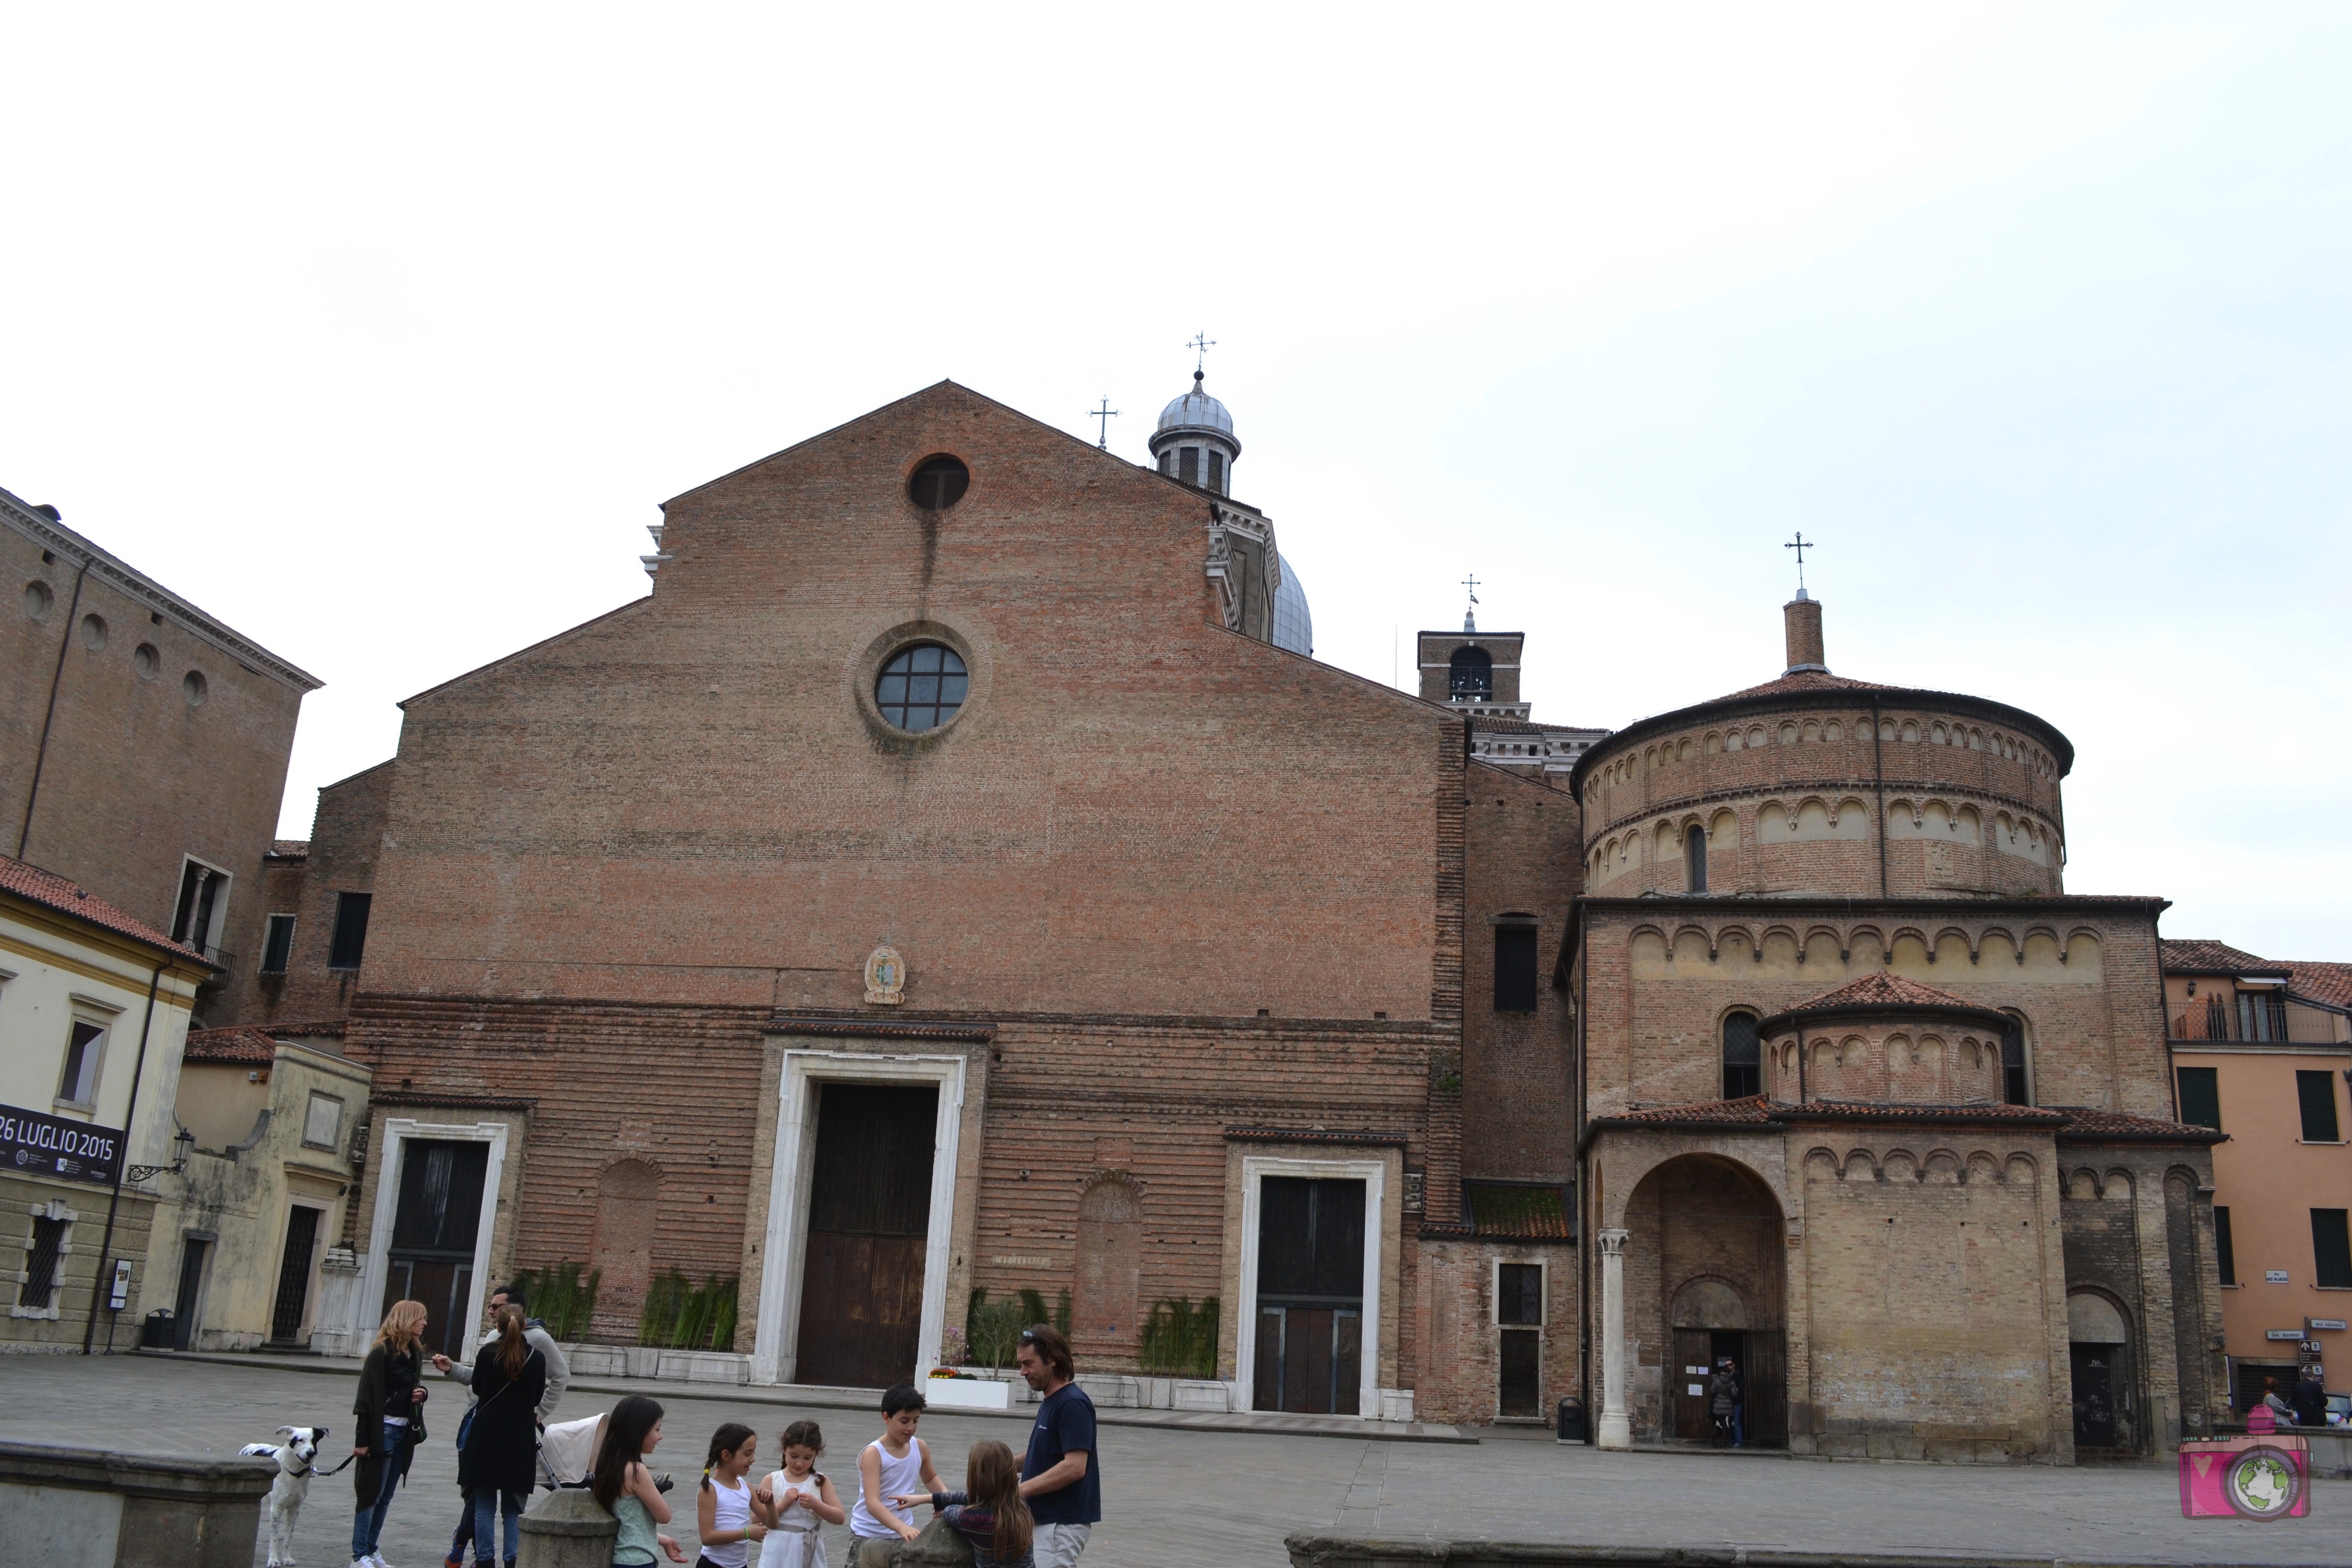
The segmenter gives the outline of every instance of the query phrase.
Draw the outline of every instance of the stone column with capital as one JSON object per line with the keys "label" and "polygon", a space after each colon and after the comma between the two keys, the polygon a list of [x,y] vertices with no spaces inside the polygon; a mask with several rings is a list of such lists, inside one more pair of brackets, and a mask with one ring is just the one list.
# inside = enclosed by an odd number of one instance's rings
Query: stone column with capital
{"label": "stone column with capital", "polygon": [[1603,1401],[1597,1429],[1598,1446],[1604,1449],[1630,1450],[1631,1434],[1626,1386],[1622,1248],[1630,1232],[1622,1228],[1606,1228],[1597,1232],[1601,1252],[1601,1283],[1602,1331],[1601,1360]]}

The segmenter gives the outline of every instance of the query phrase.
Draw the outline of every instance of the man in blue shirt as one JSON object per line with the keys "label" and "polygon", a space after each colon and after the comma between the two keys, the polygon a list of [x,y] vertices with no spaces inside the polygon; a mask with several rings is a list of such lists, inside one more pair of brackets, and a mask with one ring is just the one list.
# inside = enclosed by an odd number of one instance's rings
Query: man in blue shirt
{"label": "man in blue shirt", "polygon": [[1066,1338],[1050,1325],[1036,1325],[1020,1335],[1016,1363],[1027,1384],[1044,1396],[1029,1439],[1020,1490],[1035,1521],[1034,1551],[1036,1568],[1075,1568],[1101,1512],[1095,1412],[1088,1396],[1074,1384],[1074,1362]]}

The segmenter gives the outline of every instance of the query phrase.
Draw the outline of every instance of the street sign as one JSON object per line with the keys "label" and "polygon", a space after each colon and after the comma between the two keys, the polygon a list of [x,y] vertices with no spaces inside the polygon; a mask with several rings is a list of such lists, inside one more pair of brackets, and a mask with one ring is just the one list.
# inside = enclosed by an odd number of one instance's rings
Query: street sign
{"label": "street sign", "polygon": [[2266,1331],[2266,1339],[2273,1342],[2284,1341],[2299,1342],[2305,1337],[2302,1330],[2273,1330]]}
{"label": "street sign", "polygon": [[2289,1282],[2288,1271],[2273,1269],[2265,1271],[2265,1283],[2285,1284]]}
{"label": "street sign", "polygon": [[2347,1329],[2348,1323],[2344,1320],[2314,1319],[2306,1319],[2306,1328],[2311,1331],[2342,1331]]}

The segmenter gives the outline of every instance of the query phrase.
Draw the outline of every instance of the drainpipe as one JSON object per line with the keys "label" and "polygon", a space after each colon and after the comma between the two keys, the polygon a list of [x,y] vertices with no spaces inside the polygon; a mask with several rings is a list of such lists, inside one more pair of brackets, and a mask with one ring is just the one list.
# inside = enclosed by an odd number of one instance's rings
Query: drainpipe
{"label": "drainpipe", "polygon": [[101,1300],[124,1177],[128,1169],[135,1129],[135,1117],[156,996],[166,963],[158,963],[152,977],[142,1029],[130,1101],[126,1113],[123,1147],[118,1153],[117,1167],[98,1260],[99,1275],[93,1278],[93,1294],[81,1352],[86,1356],[91,1354],[96,1321]]}
{"label": "drainpipe", "polygon": [[60,688],[63,667],[69,652],[83,583],[91,562],[86,556],[78,571],[74,591],[64,624],[60,646],[51,686],[15,855],[20,860],[24,858],[46,756],[46,748],[50,734]]}
{"label": "drainpipe", "polygon": [[1883,746],[1880,709],[1876,700],[1872,700],[1872,719],[1874,782],[1877,803],[1877,837],[1882,900],[1889,896],[1886,839],[1887,818],[1884,787]]}

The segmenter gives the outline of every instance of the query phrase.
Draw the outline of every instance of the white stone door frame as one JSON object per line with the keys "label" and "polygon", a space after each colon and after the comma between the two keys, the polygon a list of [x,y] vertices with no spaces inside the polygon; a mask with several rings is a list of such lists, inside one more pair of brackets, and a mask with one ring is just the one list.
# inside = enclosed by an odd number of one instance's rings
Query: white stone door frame
{"label": "white stone door frame", "polygon": [[1360,1179],[1365,1183],[1363,1305],[1360,1331],[1360,1417],[1375,1421],[1380,1418],[1379,1378],[1383,1247],[1387,1222],[1385,1186],[1387,1162],[1380,1158],[1349,1159],[1244,1154],[1243,1163],[1243,1207],[1234,1409],[1244,1411],[1254,1409],[1259,1237],[1263,1182],[1266,1176],[1307,1178],[1311,1180]]}
{"label": "white stone door frame", "polygon": [[482,1142],[489,1145],[480,1205],[466,1323],[470,1326],[480,1322],[487,1300],[490,1256],[509,1131],[507,1123],[436,1124],[402,1117],[383,1121],[377,1189],[369,1234],[370,1242],[360,1295],[354,1306],[354,1343],[362,1348],[372,1344],[386,1282],[401,1176],[407,1143],[413,1141]]}
{"label": "white stone door frame", "polygon": [[829,1081],[937,1086],[938,1099],[917,1361],[907,1375],[920,1387],[922,1374],[938,1361],[945,1323],[966,1062],[964,1056],[881,1053],[812,1048],[782,1052],[777,1130],[765,1243],[765,1267],[751,1359],[751,1381],[770,1385],[795,1377],[816,1131],[817,1087]]}

